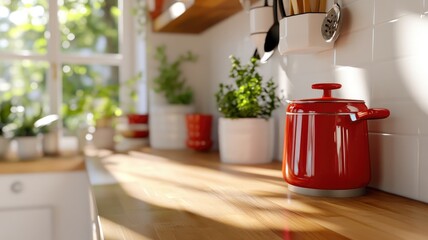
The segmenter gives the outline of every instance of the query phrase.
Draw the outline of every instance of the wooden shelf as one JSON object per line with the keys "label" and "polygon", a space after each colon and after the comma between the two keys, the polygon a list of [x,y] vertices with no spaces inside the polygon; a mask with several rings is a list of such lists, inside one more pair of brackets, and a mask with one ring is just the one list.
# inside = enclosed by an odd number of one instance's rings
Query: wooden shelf
{"label": "wooden shelf", "polygon": [[195,0],[193,1],[184,2],[186,6],[186,11],[181,15],[176,18],[175,19],[169,11],[164,12],[153,21],[153,31],[158,32],[185,33],[200,33],[219,22],[229,17],[242,10],[242,6],[238,0]]}

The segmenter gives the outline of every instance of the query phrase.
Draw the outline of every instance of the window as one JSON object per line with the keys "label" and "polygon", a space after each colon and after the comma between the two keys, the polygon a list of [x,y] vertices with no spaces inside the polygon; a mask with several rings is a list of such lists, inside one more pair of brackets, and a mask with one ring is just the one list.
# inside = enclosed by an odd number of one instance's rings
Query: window
{"label": "window", "polygon": [[[85,101],[89,99],[93,100],[97,86],[120,85],[132,76],[131,48],[135,37],[133,29],[131,9],[131,1],[121,0],[0,0],[0,100],[12,99],[29,110],[33,105],[48,106],[43,110],[47,113],[63,114],[64,123],[67,129],[74,129],[80,124],[79,119],[84,118],[85,113],[90,112],[90,108]],[[118,103],[119,91],[109,99]]]}

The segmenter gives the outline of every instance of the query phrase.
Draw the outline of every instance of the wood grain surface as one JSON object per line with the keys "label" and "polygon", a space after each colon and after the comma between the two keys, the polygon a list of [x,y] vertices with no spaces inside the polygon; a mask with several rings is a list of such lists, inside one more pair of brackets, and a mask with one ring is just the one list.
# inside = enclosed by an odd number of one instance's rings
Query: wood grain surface
{"label": "wood grain surface", "polygon": [[364,196],[352,198],[331,198],[309,197],[289,192],[281,174],[281,163],[277,162],[257,166],[220,164],[218,153],[198,153],[190,151],[156,151],[149,149],[144,150],[127,154],[91,155],[87,161],[87,168],[90,176],[105,239],[118,239],[137,240],[146,239],[169,240],[246,240],[355,239],[373,240],[386,239],[407,239],[411,240],[428,239],[428,204],[423,203],[371,189]]}
{"label": "wood grain surface", "polygon": [[18,160],[8,161],[4,160],[0,161],[0,174],[30,173],[51,172],[77,171],[85,170],[85,164],[84,157],[76,155],[77,156],[59,156],[45,157],[37,158],[29,160]]}

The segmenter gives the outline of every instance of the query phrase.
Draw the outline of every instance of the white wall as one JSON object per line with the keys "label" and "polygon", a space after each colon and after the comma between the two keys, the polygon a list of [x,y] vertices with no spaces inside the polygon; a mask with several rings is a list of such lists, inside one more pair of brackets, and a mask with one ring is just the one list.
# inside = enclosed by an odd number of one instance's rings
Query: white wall
{"label": "white wall", "polygon": [[[209,112],[208,106],[209,104],[209,100],[206,95],[208,91],[207,86],[209,75],[209,58],[207,49],[209,48],[208,44],[198,35],[186,34],[149,33],[147,37],[147,53],[147,77],[149,85],[149,89],[151,89],[150,83],[157,74],[158,62],[154,58],[155,50],[157,46],[165,45],[169,61],[174,61],[179,55],[184,54],[189,51],[197,55],[198,59],[195,63],[187,62],[182,65],[183,75],[189,85],[194,89],[195,107],[198,112]],[[152,91],[150,90],[150,105],[162,104],[165,103],[165,99]]]}
{"label": "white wall", "polygon": [[[336,93],[336,97],[363,99],[369,107],[384,107],[391,110],[391,116],[387,119],[369,121],[371,157],[373,169],[371,186],[393,193],[428,202],[428,136],[428,67],[427,63],[428,49],[428,0],[340,0],[344,13],[343,31],[335,45],[334,49],[314,54],[282,56],[277,55],[260,69],[266,79],[272,76],[282,88],[287,99],[297,99],[320,96],[320,92],[311,90],[311,84],[317,82],[342,82],[343,88]],[[230,81],[228,77],[229,65],[228,57],[231,53],[243,59],[252,55],[254,47],[249,38],[249,14],[242,11],[195,37],[190,45],[196,44],[206,58],[201,64],[208,64],[208,67],[200,66],[207,72],[203,79],[203,93],[205,97],[201,98],[203,110],[218,116],[213,95],[220,82]],[[277,128],[277,135],[276,157],[281,160],[283,134],[284,106],[276,112]]]}

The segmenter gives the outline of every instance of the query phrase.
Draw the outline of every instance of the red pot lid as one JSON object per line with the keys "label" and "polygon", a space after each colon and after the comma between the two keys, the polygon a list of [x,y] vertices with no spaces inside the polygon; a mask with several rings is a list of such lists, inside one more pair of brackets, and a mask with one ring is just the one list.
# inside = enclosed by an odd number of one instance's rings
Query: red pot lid
{"label": "red pot lid", "polygon": [[357,100],[336,98],[332,97],[331,91],[335,89],[339,89],[343,85],[336,83],[318,83],[312,85],[312,89],[319,89],[323,90],[323,96],[319,98],[296,100],[289,101],[289,104],[287,110],[287,114],[294,113],[326,113],[330,114],[335,113],[344,113],[344,114],[357,112],[367,110],[367,106],[365,104],[363,100]]}

